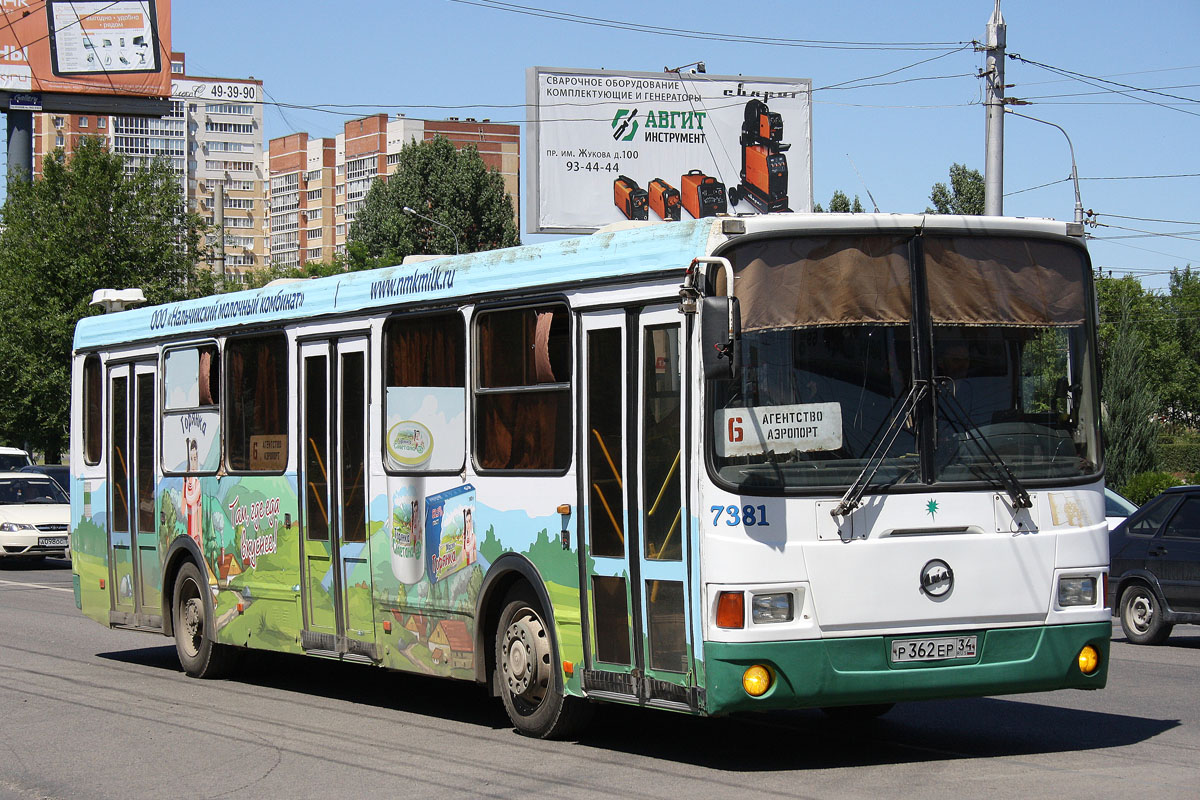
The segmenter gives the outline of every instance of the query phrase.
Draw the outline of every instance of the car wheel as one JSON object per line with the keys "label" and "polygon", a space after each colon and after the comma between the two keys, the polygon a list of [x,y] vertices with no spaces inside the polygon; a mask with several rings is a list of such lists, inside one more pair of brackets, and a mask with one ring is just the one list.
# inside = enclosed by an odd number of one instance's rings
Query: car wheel
{"label": "car wheel", "polygon": [[498,623],[495,640],[495,682],[500,692],[506,712],[519,733],[535,738],[560,739],[569,736],[584,725],[592,712],[590,704],[583,699],[564,695],[555,674],[557,663],[554,642],[540,604],[526,587],[517,587],[507,598]]}
{"label": "car wheel", "polygon": [[211,602],[207,581],[203,580],[199,569],[190,560],[180,568],[174,587],[172,610],[172,619],[178,657],[185,673],[195,678],[215,678],[226,674],[235,661],[236,651],[227,645],[218,644],[210,638],[208,621],[212,614]]}
{"label": "car wheel", "polygon": [[1163,619],[1162,607],[1156,595],[1149,587],[1142,585],[1135,585],[1128,588],[1121,597],[1121,623],[1127,637],[1131,643],[1152,645],[1164,642],[1169,636],[1173,626],[1165,623]]}

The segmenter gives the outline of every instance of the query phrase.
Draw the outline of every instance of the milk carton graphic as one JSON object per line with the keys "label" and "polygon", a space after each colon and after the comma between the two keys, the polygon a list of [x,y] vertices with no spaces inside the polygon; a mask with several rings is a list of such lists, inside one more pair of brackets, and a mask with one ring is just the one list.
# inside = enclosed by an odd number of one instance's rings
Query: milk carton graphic
{"label": "milk carton graphic", "polygon": [[477,549],[474,525],[476,490],[470,483],[460,487],[425,498],[425,539],[428,571],[431,582],[437,582],[477,561]]}
{"label": "milk carton graphic", "polygon": [[411,486],[403,485],[393,485],[390,495],[391,514],[390,519],[391,559],[393,575],[403,584],[410,585],[420,581],[424,572],[424,541],[422,535],[422,523],[421,502]]}

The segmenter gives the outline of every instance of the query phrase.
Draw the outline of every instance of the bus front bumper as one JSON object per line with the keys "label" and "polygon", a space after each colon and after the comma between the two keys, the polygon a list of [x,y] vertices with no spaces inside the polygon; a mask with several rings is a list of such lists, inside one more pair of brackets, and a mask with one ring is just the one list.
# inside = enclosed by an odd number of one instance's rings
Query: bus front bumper
{"label": "bus front bumper", "polygon": [[[846,705],[860,705],[914,700],[982,696],[1072,688],[1099,689],[1106,685],[1112,622],[1100,622],[1065,625],[993,629],[931,634],[922,638],[968,635],[978,636],[975,657],[946,661],[891,662],[892,642],[913,639],[912,635],[749,643],[705,642],[706,704],[708,714]],[[743,689],[742,676],[753,665],[767,666],[773,678],[769,689],[761,697],[752,697]],[[1099,667],[1089,675],[1079,668],[1079,653],[1088,644],[1099,654]]]}

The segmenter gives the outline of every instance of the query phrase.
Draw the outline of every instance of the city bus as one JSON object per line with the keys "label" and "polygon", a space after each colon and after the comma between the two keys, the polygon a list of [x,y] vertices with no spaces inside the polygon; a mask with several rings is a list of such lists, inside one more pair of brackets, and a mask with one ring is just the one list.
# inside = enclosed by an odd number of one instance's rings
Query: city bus
{"label": "city bus", "polygon": [[515,728],[530,737],[567,737],[600,701],[707,715],[813,707],[864,719],[903,701],[1105,686],[1110,634],[1093,276],[1081,233],[1062,221],[880,214],[772,214],[641,225],[516,248],[446,257],[87,317],[75,329],[71,426],[73,580],[77,607],[100,625],[173,636],[183,671],[194,678],[236,673],[238,654],[251,647],[480,683],[499,696]]}

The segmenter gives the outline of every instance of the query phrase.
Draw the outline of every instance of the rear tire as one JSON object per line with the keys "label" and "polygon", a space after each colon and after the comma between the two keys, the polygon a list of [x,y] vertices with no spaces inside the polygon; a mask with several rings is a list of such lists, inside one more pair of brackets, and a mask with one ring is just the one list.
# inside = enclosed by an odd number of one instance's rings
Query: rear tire
{"label": "rear tire", "polygon": [[172,619],[178,657],[185,674],[195,678],[216,678],[226,674],[236,660],[237,652],[234,648],[214,642],[209,635],[209,622],[213,613],[209,588],[195,564],[190,561],[181,566],[174,585],[172,611]]}
{"label": "rear tire", "polygon": [[500,693],[506,712],[519,733],[535,738],[550,739],[567,738],[584,726],[591,716],[592,706],[581,698],[564,695],[557,669],[557,649],[544,611],[527,587],[518,587],[509,593],[499,619],[495,639],[495,683]]}
{"label": "rear tire", "polygon": [[1122,595],[1120,608],[1122,627],[1129,641],[1136,644],[1151,645],[1162,644],[1169,636],[1174,625],[1164,623],[1162,606],[1153,590],[1145,585],[1138,584],[1129,587]]}

